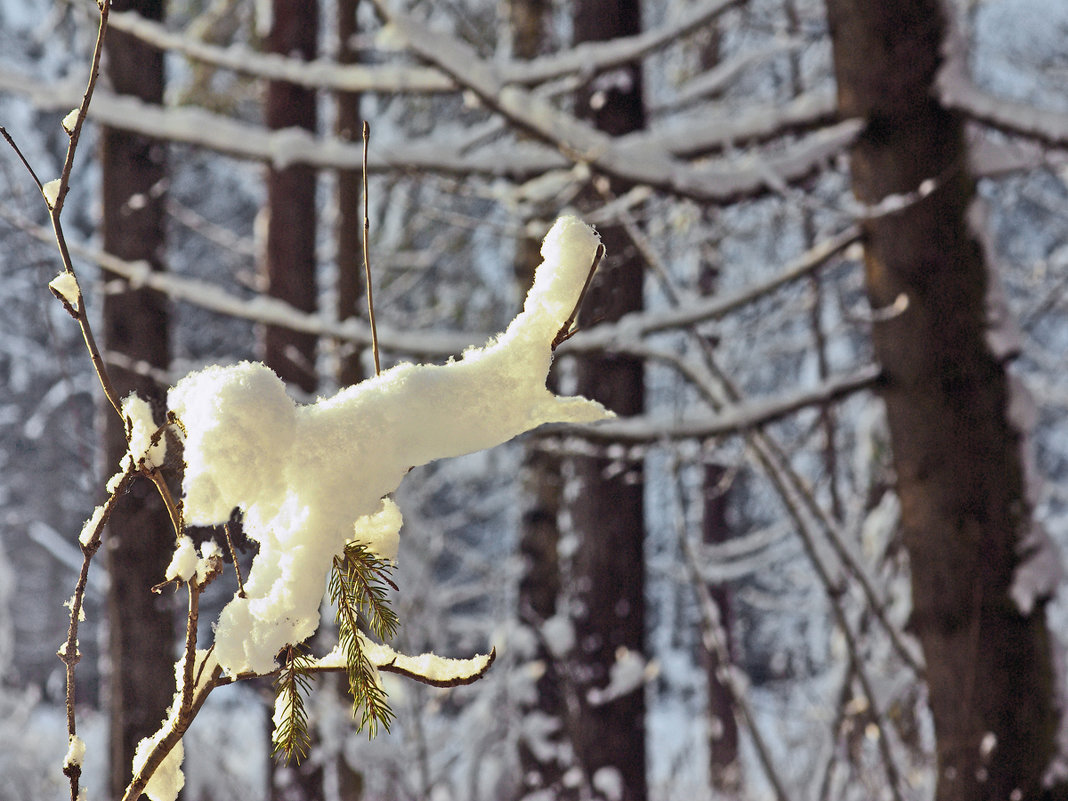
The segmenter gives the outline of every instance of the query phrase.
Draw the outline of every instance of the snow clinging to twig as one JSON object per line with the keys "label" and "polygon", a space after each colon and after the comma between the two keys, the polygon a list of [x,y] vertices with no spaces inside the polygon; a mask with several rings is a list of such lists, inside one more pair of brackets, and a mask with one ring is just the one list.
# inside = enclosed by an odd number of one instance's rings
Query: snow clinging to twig
{"label": "snow clinging to twig", "polygon": [[522,311],[500,336],[444,365],[402,364],[312,405],[299,405],[287,396],[282,381],[263,364],[247,362],[228,367],[211,367],[183,378],[170,392],[169,404],[185,428],[184,516],[189,524],[214,525],[226,522],[235,506],[243,510],[245,532],[261,546],[245,584],[246,597],[234,597],[221,613],[216,632],[216,657],[228,674],[271,672],[281,647],[306,640],[317,628],[325,576],[348,540],[359,538],[380,555],[392,558],[401,514],[382,498],[396,488],[410,467],[491,447],[546,422],[590,422],[611,416],[601,405],[583,398],[558,398],[544,386],[552,358],[551,343],[576,307],[600,242],[596,233],[576,218],[559,219],[544,240],[541,264]]}

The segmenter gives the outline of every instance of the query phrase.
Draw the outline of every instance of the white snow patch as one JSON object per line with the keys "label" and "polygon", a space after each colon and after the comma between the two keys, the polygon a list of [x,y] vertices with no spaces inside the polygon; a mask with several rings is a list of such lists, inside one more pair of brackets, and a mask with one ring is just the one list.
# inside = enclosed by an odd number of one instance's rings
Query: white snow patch
{"label": "white snow patch", "polygon": [[62,127],[68,134],[72,134],[74,131],[80,109],[75,108],[64,117],[61,123]]}
{"label": "white snow patch", "polygon": [[154,419],[149,402],[132,392],[122,402],[121,411],[129,426],[129,452],[137,465],[142,461],[149,467],[162,465],[166,452],[166,438],[161,435],[156,443],[152,445],[152,438],[159,428]]}
{"label": "white snow patch", "polygon": [[75,275],[71,272],[63,271],[50,281],[49,287],[53,292],[62,297],[70,307],[76,311],[80,311],[81,292]]}
{"label": "white snow patch", "polygon": [[64,758],[63,765],[64,769],[74,766],[81,766],[84,759],[86,748],[85,742],[78,735],[70,735],[68,750]]}
{"label": "white snow patch", "polygon": [[[282,646],[304,640],[316,630],[325,577],[334,558],[357,533],[354,526],[393,526],[399,517],[380,500],[396,488],[410,467],[491,447],[545,422],[592,422],[612,415],[600,405],[582,398],[559,398],[546,389],[545,381],[552,358],[550,343],[574,310],[600,242],[594,231],[572,216],[558,220],[543,243],[543,258],[521,314],[494,340],[445,365],[402,364],[313,405],[299,405],[287,396],[283,382],[263,364],[243,363],[228,367],[211,367],[184,377],[170,392],[169,403],[185,427],[184,513],[187,522],[198,526],[226,523],[234,506],[243,509],[245,532],[261,546],[245,585],[246,598],[234,597],[221,613],[216,632],[216,655],[227,673],[269,673]],[[384,514],[374,525],[366,517]]]}
{"label": "white snow patch", "polygon": [[104,516],[104,506],[98,506],[93,509],[93,514],[89,518],[81,527],[81,534],[78,535],[78,541],[84,546],[88,546],[93,540],[93,535]]}
{"label": "white snow patch", "polygon": [[57,201],[62,179],[57,178],[47,182],[42,185],[42,193],[50,209],[55,207]]}
{"label": "white snow patch", "polygon": [[[179,740],[159,765],[146,785],[144,792],[152,801],[174,801],[185,782],[181,766],[184,755],[183,743]],[[142,739],[137,746],[133,762],[133,769],[135,773],[145,764],[152,750],[165,733],[165,729],[161,729],[155,736]]]}
{"label": "white snow patch", "polygon": [[[377,668],[388,666],[412,675],[424,678],[432,682],[444,684],[464,681],[485,671],[492,660],[492,654],[482,654],[466,659],[443,657],[433,653],[425,653],[418,656],[409,656],[398,652],[387,645],[373,642],[361,633],[359,635],[363,652],[370,663]],[[318,667],[338,669],[346,667],[346,658],[343,650],[339,644],[329,653],[314,662]]]}
{"label": "white snow patch", "polygon": [[359,518],[354,525],[353,540],[364,544],[370,552],[384,559],[395,560],[399,547],[399,533],[403,522],[400,510],[394,501],[388,497],[382,499],[380,511]]}
{"label": "white snow patch", "polygon": [[179,580],[186,583],[197,573],[198,559],[194,543],[188,536],[183,535],[179,539],[171,560],[165,572],[165,581],[172,581]]}
{"label": "white snow patch", "polygon": [[196,579],[199,584],[204,584],[208,574],[213,570],[215,565],[222,557],[222,551],[219,545],[213,540],[207,540],[200,546],[200,557],[197,561],[196,568]]}

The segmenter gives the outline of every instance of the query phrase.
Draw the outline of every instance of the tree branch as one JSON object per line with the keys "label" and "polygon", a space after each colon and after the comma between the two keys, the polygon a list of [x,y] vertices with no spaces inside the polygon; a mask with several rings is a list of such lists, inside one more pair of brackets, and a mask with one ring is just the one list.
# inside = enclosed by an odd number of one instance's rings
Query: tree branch
{"label": "tree branch", "polygon": [[591,441],[637,444],[718,437],[760,428],[806,408],[837,402],[858,392],[870,389],[880,380],[880,371],[876,365],[868,365],[845,375],[833,376],[817,386],[766,399],[750,399],[741,404],[725,407],[719,412],[696,416],[680,422],[665,418],[642,415],[609,420],[593,425],[546,426],[542,432],[580,436]]}
{"label": "tree branch", "polygon": [[969,77],[961,43],[950,38],[947,45],[949,51],[936,79],[936,88],[941,101],[948,107],[960,111],[972,119],[1006,132],[1023,136],[1056,147],[1068,147],[1068,113],[1038,108],[1028,104],[991,94],[977,87]]}
{"label": "tree branch", "polygon": [[[190,59],[261,79],[280,81],[309,88],[349,92],[374,92],[386,94],[455,92],[461,87],[449,76],[434,68],[391,65],[342,65],[322,59],[309,62],[274,54],[263,54],[243,46],[218,47],[183,34],[171,32],[163,24],[145,19],[133,11],[112,14],[111,25],[163,51],[183,54]],[[497,68],[507,83],[532,86],[573,75],[590,75],[637,60],[672,44],[701,28],[744,0],[712,0],[688,9],[674,22],[638,35],[618,38],[607,42],[585,43],[562,52],[527,61],[512,61],[499,64]]]}
{"label": "tree branch", "polygon": [[753,154],[733,164],[694,165],[674,158],[665,150],[643,141],[631,148],[555,107],[546,98],[505,82],[493,65],[479,58],[472,48],[388,7],[385,0],[372,0],[381,15],[402,34],[415,54],[436,65],[477,96],[484,104],[520,128],[553,145],[574,162],[584,162],[604,174],[630,183],[645,184],[677,196],[708,202],[722,202],[759,194],[777,183],[803,179],[831,156],[849,145],[860,130],[860,121],[850,120],[816,134],[784,155],[758,157]]}

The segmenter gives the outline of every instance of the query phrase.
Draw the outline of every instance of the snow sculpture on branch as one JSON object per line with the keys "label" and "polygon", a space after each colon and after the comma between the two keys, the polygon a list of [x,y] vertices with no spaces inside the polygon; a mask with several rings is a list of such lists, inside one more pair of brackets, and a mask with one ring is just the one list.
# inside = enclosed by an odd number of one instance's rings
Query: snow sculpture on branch
{"label": "snow sculpture on branch", "polygon": [[594,231],[574,217],[558,219],[543,243],[543,259],[522,311],[499,337],[445,365],[402,364],[311,405],[299,405],[287,396],[282,381],[264,364],[245,362],[231,367],[211,367],[183,378],[169,393],[169,404],[185,431],[184,520],[195,525],[225,524],[235,506],[243,511],[245,533],[261,546],[245,585],[244,597],[234,597],[223,610],[216,631],[215,656],[226,674],[268,673],[276,669],[276,657],[284,646],[305,641],[317,628],[325,577],[349,540],[361,541],[374,556],[393,559],[401,517],[393,503],[385,499],[411,467],[491,447],[546,422],[591,422],[611,416],[600,404],[581,398],[561,398],[544,386],[558,335],[571,324],[600,243]]}

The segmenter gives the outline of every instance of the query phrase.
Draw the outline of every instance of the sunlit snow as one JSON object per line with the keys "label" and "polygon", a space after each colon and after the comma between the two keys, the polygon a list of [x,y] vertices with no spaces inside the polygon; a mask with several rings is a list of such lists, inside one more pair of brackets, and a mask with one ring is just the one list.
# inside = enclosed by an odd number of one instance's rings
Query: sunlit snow
{"label": "sunlit snow", "polygon": [[494,446],[545,422],[590,422],[610,416],[602,406],[583,398],[558,398],[544,386],[552,357],[551,342],[574,311],[600,242],[594,231],[573,217],[559,219],[542,244],[543,259],[521,314],[494,340],[445,365],[402,364],[312,405],[299,405],[286,394],[283,382],[263,364],[246,362],[228,367],[211,367],[183,378],[169,393],[169,406],[181,419],[185,432],[184,516],[187,524],[214,525],[226,522],[235,506],[243,511],[245,532],[261,546],[245,584],[246,597],[234,597],[221,613],[216,632],[216,656],[227,673],[267,673],[275,668],[275,656],[284,645],[303,641],[317,629],[325,576],[346,541],[358,537],[382,556],[392,557],[400,513],[383,499],[413,466]]}

